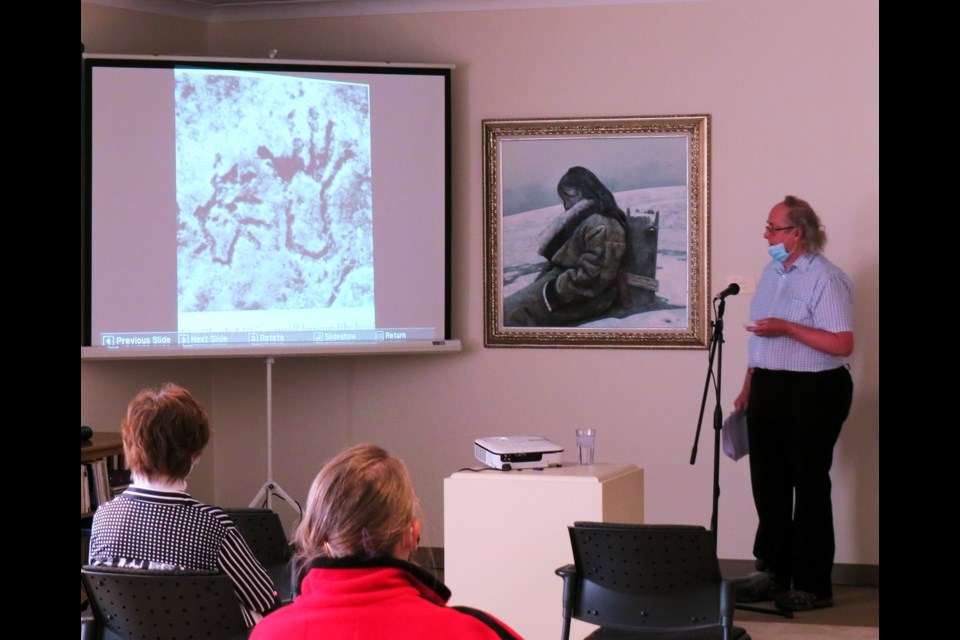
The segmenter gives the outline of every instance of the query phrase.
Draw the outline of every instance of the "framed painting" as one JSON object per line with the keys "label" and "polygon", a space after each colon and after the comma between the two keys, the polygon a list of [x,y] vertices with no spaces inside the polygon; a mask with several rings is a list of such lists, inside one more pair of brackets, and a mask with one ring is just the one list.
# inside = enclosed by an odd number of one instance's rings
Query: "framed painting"
{"label": "framed painting", "polygon": [[709,310],[709,225],[710,115],[647,117],[483,120],[485,235],[485,345],[489,347],[590,347],[688,349],[706,348]]}

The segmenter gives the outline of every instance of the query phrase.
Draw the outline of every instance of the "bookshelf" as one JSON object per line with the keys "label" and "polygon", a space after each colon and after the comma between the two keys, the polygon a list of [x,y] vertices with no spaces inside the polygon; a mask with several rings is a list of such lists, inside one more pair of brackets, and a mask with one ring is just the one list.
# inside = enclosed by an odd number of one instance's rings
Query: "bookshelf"
{"label": "bookshelf", "polygon": [[122,454],[122,441],[120,433],[94,433],[90,440],[81,442],[81,462],[94,460],[103,457]]}
{"label": "bookshelf", "polygon": [[[110,478],[110,471],[118,467],[123,469],[122,460],[123,448],[120,433],[95,433],[90,440],[81,442],[81,521],[92,516],[97,504],[112,497],[112,488],[117,483]],[[97,496],[97,486],[98,482],[103,486],[99,498]],[[100,473],[99,481],[95,476]]]}
{"label": "bookshelf", "polygon": [[[90,440],[81,441],[81,510],[80,514],[81,530],[80,561],[81,567],[87,562],[88,554],[89,532],[90,520],[93,514],[94,507],[89,506],[91,496],[95,491],[87,473],[97,464],[102,464],[106,469],[108,460],[113,459],[115,463],[122,461],[123,451],[121,433],[94,433]],[[81,582],[81,612],[85,609],[87,601],[85,590]],[[109,472],[107,476],[109,484]],[[84,469],[89,470],[86,474]]]}

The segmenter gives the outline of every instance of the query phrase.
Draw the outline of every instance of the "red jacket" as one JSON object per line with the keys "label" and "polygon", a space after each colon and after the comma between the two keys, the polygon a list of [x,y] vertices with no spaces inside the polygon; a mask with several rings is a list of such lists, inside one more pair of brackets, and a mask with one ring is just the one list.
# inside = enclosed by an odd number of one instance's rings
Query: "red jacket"
{"label": "red jacket", "polygon": [[301,584],[301,593],[293,603],[268,615],[255,626],[250,640],[499,640],[520,640],[520,636],[495,618],[477,610],[445,606],[450,594],[449,589],[424,570],[410,563],[391,558],[318,558]]}

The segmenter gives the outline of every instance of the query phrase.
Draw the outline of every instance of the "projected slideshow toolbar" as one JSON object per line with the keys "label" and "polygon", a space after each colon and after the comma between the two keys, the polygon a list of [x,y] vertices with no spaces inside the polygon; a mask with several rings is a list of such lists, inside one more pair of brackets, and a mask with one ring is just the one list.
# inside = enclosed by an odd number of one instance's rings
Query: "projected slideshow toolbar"
{"label": "projected slideshow toolbar", "polygon": [[336,343],[409,341],[414,340],[433,340],[437,332],[431,328],[392,328],[388,329],[292,331],[257,331],[196,333],[174,332],[102,333],[100,337],[101,346],[113,349],[163,347],[206,347],[248,345],[311,344]]}

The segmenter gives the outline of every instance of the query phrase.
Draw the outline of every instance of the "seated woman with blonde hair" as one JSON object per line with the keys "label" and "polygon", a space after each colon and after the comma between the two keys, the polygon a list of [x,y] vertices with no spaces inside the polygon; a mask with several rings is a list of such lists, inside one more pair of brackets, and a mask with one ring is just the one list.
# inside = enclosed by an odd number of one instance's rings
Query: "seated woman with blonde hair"
{"label": "seated woman with blonde hair", "polygon": [[340,453],[324,466],[312,484],[303,518],[294,537],[303,579],[301,593],[293,603],[265,617],[254,630],[250,640],[277,640],[295,637],[299,640],[429,639],[473,640],[518,639],[519,635],[491,616],[478,610],[445,606],[451,591],[430,574],[408,561],[418,545],[421,524],[417,515],[418,504],[405,463],[375,445],[357,445]]}

